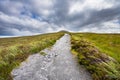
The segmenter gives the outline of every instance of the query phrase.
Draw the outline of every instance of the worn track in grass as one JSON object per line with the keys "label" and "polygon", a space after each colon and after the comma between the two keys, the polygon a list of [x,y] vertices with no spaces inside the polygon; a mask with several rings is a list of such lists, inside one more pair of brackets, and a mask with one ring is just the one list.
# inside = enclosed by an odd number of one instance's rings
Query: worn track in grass
{"label": "worn track in grass", "polygon": [[26,61],[22,62],[20,66],[17,68],[13,69],[12,73],[11,71],[11,75],[12,75],[14,80],[92,80],[91,76],[90,75],[84,68],[80,66],[74,58],[72,54],[71,55],[71,50],[70,35],[66,34],[63,37],[58,40],[57,41],[53,46],[52,48],[47,48],[42,51],[43,52],[46,54],[42,55],[38,54],[40,53],[36,54],[30,55]]}

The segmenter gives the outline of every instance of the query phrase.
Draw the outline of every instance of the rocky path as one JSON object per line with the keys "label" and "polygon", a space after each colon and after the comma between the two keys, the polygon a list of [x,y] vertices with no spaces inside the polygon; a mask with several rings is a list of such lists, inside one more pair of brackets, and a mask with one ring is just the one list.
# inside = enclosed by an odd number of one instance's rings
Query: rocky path
{"label": "rocky path", "polygon": [[51,49],[45,49],[41,52],[45,52],[47,54],[45,55],[44,56],[39,54],[40,53],[29,56],[27,60],[21,63],[20,67],[17,68],[12,71],[11,74],[12,75],[14,80],[92,80],[89,73],[82,67],[77,63],[70,51],[71,47],[70,40],[70,36],[67,34],[66,34],[56,42]]}

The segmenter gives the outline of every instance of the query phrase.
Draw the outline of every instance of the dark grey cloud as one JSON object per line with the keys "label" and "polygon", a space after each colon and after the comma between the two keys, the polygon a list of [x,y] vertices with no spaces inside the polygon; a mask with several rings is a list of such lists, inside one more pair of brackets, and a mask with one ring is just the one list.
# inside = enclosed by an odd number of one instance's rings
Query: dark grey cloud
{"label": "dark grey cloud", "polygon": [[[59,25],[63,25],[67,27],[66,25],[70,24],[73,26],[67,26],[71,28],[68,29],[77,30],[78,30],[78,28],[87,26],[88,25],[93,24],[97,25],[97,23],[99,24],[104,22],[116,19],[119,19],[120,15],[120,2],[115,0],[112,0],[113,4],[113,6],[112,7],[99,10],[97,9],[92,9],[88,7],[86,7],[84,11],[80,12],[70,15],[69,15],[68,11],[69,13],[70,1],[68,0],[59,0],[61,1],[56,0],[56,4],[55,4],[53,9],[55,10],[55,14],[52,16],[54,21],[53,22],[58,25],[61,26]],[[108,3],[111,1],[107,1]],[[82,0],[78,0],[80,1]],[[87,19],[86,17],[87,15]]]}
{"label": "dark grey cloud", "polygon": [[[83,27],[90,24],[95,24],[98,23],[99,24],[99,23],[102,23],[107,21],[114,20],[114,19],[119,19],[120,18],[120,6],[114,7],[113,8],[103,9],[104,10],[96,11],[96,10],[90,10],[90,12],[89,12],[89,17],[87,18],[88,19],[81,23],[81,24],[79,24],[79,26]],[[77,17],[76,20],[79,20],[80,17],[81,17],[81,15],[76,15]],[[87,16],[83,14],[83,16]],[[79,18],[77,19],[77,18]],[[80,16],[80,17],[79,17]],[[84,18],[83,19],[84,19]],[[74,19],[73,20],[74,20]]]}
{"label": "dark grey cloud", "polygon": [[[104,29],[108,29],[106,32],[120,32],[119,28],[120,26],[119,21],[120,23],[120,1],[116,0],[97,0],[99,1],[93,0],[50,0],[46,0],[42,1],[38,0],[1,0],[0,3],[0,35],[24,35],[25,33],[28,34],[40,33],[51,32],[61,30],[63,29],[71,31],[87,31],[98,32],[98,30],[105,33]],[[112,29],[111,27],[112,25]]]}
{"label": "dark grey cloud", "polygon": [[0,36],[9,35],[7,34],[12,35],[13,35],[11,32],[11,30],[10,32],[8,28],[1,27],[0,25]]}

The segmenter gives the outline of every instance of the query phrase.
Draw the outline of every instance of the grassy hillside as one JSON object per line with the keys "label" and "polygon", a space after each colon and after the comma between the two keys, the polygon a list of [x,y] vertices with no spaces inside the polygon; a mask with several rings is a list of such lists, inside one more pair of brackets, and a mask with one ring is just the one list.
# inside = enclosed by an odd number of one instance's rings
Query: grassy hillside
{"label": "grassy hillside", "polygon": [[120,34],[100,34],[84,33],[75,33],[71,34],[72,36],[72,52],[76,55],[77,55],[79,63],[82,65],[84,65],[90,73],[91,73],[94,80],[120,80],[120,49],[119,51],[120,47]]}
{"label": "grassy hillside", "polygon": [[0,80],[12,80],[10,74],[11,70],[17,66],[23,61],[31,54],[33,54],[39,52],[43,49],[47,47],[49,47],[53,45],[57,39],[59,39],[62,35],[63,37],[64,32],[58,32],[60,33],[55,33],[45,34],[34,36],[23,37],[9,38],[0,38]]}
{"label": "grassy hillside", "polygon": [[102,34],[84,33],[71,33],[64,31],[62,31],[57,33],[45,34],[41,35],[24,37],[8,38],[1,38],[0,41],[0,80],[12,80],[11,76],[10,75],[11,70],[17,66],[29,56],[29,55],[40,52],[43,49],[47,47],[49,47],[53,45],[57,39],[59,39],[65,33],[67,33],[71,35],[72,39],[71,38],[72,49],[72,53],[78,58],[78,62],[82,65],[84,65],[86,69],[90,72],[94,80],[120,80],[120,49],[120,34]]}

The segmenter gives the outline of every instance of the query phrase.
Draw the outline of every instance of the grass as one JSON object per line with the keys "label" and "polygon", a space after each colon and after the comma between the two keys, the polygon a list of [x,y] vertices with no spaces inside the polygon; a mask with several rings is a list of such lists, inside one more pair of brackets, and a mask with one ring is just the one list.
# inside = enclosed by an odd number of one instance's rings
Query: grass
{"label": "grass", "polygon": [[91,74],[93,78],[93,80],[120,80],[120,60],[119,55],[120,57],[120,50],[119,52],[120,46],[120,35],[118,34],[100,34],[84,33],[74,33],[70,34],[72,35],[72,52],[78,57],[78,61],[80,64],[85,66],[86,68]]}
{"label": "grass", "polygon": [[87,39],[93,43],[94,43],[94,45],[98,47],[101,51],[114,58],[120,63],[120,49],[119,51],[120,47],[120,34],[94,34],[90,33],[92,34],[82,34],[82,37]]}
{"label": "grass", "polygon": [[47,54],[44,52],[40,52],[41,55],[45,56]]}
{"label": "grass", "polygon": [[[47,47],[49,47],[53,45],[57,39],[59,39],[62,35],[63,37],[64,32],[59,32],[57,33],[44,34],[40,35],[32,36],[23,37],[7,38],[0,38],[0,80],[12,80],[12,78],[10,74],[10,73],[12,70],[14,68],[18,66],[19,66],[20,63],[26,59],[29,55],[40,52],[43,49]],[[42,54],[44,55],[44,53],[39,53]]]}
{"label": "grass", "polygon": [[103,34],[85,33],[71,33],[64,31],[60,31],[62,32],[46,34],[34,36],[21,37],[9,38],[1,38],[0,41],[0,80],[12,80],[10,73],[12,70],[12,69],[16,67],[30,55],[36,53],[40,52],[41,55],[46,55],[46,53],[40,51],[47,47],[49,47],[53,45],[57,39],[59,39],[65,33],[67,33],[71,35],[72,39],[71,38],[72,49],[72,53],[78,58],[78,62],[82,65],[84,65],[86,69],[90,72],[93,78],[93,80],[120,80],[120,49],[120,34]]}

